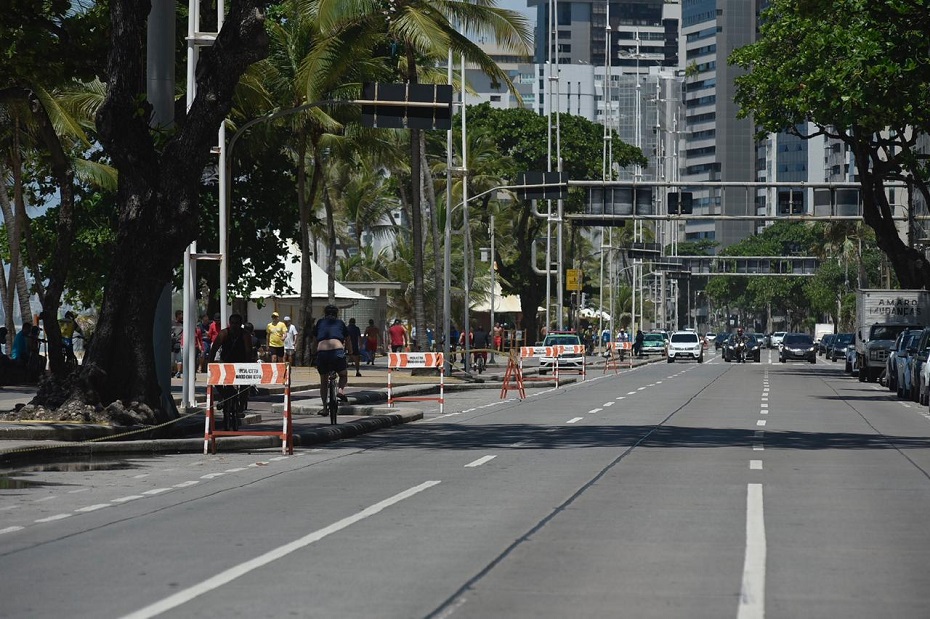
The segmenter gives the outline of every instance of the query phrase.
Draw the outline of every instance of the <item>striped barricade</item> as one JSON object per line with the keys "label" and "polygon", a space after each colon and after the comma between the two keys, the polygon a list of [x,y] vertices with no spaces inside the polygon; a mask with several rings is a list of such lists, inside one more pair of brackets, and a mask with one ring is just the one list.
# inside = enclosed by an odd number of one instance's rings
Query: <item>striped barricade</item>
{"label": "striped barricade", "polygon": [[[444,409],[444,357],[442,353],[424,352],[393,352],[388,354],[387,396],[389,405],[393,406],[396,401],[439,401],[439,413],[442,414]],[[435,368],[439,370],[439,397],[425,396],[417,396],[395,397],[393,393],[392,380],[392,373],[398,369]]]}
{"label": "striped barricade", "polygon": [[554,372],[551,378],[540,375],[534,376],[527,376],[523,371],[523,360],[532,358],[541,359],[544,357],[555,358],[557,363],[558,356],[563,352],[564,346],[558,345],[554,346],[527,346],[519,348],[520,365],[519,369],[523,382],[532,381],[556,381],[556,386],[558,386],[558,375]]}
{"label": "striped barricade", "polygon": [[620,364],[633,368],[632,353],[632,342],[611,342],[607,344],[606,357],[604,367],[604,375],[611,369],[618,373]]}
{"label": "striped barricade", "polygon": [[[563,345],[556,347],[560,349],[559,355],[555,359],[554,373],[556,380],[556,385],[558,386],[561,373],[578,373],[581,377],[582,381],[586,380],[586,347],[583,345]],[[579,354],[581,359],[581,363],[580,367],[570,367],[560,362],[563,354]]]}
{"label": "striped barricade", "polygon": [[[216,437],[245,435],[262,436],[275,436],[282,439],[282,454],[293,454],[292,424],[290,386],[290,365],[285,363],[210,363],[207,369],[207,409],[205,425],[204,454],[216,452]],[[237,386],[239,385],[284,385],[284,413],[281,431],[269,431],[247,430],[231,431],[225,430],[219,431],[215,429],[214,386]]]}

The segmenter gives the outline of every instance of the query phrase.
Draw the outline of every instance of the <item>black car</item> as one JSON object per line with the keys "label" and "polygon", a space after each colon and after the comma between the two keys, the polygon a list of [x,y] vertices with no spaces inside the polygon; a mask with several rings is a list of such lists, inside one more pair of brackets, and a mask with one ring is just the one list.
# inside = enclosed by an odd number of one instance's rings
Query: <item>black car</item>
{"label": "black car", "polygon": [[836,334],[825,334],[821,339],[818,344],[818,355],[825,355],[826,353],[832,345],[832,340],[835,338]]}
{"label": "black car", "polygon": [[730,336],[728,332],[718,333],[714,340],[714,344],[715,350],[720,350],[724,345]]}
{"label": "black car", "polygon": [[782,364],[789,360],[797,360],[808,361],[811,363],[816,363],[817,347],[810,335],[802,333],[786,333],[783,340],[780,348],[779,359]]}
{"label": "black car", "polygon": [[825,352],[825,356],[829,358],[832,362],[838,359],[845,359],[846,351],[846,347],[854,343],[854,334],[850,333],[840,333],[835,335],[831,343],[831,347]]}
{"label": "black car", "polygon": [[[747,333],[743,335],[746,347],[745,358],[746,361],[752,360],[756,362],[760,362],[761,356],[761,341],[757,334],[751,333]],[[722,354],[724,362],[729,362],[736,359],[735,342],[737,335],[732,333],[727,339],[722,348]]]}

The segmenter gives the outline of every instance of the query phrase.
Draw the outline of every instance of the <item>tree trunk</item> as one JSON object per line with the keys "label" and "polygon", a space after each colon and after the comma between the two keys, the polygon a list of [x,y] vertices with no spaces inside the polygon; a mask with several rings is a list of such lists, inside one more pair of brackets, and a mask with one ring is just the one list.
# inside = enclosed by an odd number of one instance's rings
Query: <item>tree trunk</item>
{"label": "tree trunk", "polygon": [[[2,300],[6,326],[9,332],[9,346],[12,342],[12,339],[19,327],[13,322],[14,304],[19,286],[25,287],[25,275],[18,258],[18,236],[17,224],[5,183],[0,183],[0,210],[3,214],[11,255],[17,257],[10,262],[10,279],[8,285],[4,269],[0,269],[0,294]],[[20,305],[22,320],[32,322],[31,311],[26,314],[22,314],[22,298],[20,294]],[[26,308],[28,311],[28,295],[26,301]],[[0,166],[0,175],[4,171]]]}
{"label": "tree trunk", "polygon": [[246,67],[267,55],[267,42],[259,0],[244,0],[231,4],[225,24],[211,47],[202,53],[197,73],[197,95],[178,129],[158,151],[148,123],[149,109],[145,102],[144,53],[149,3],[132,0],[110,0],[111,37],[107,71],[109,92],[96,118],[101,142],[119,173],[117,200],[119,212],[117,241],[97,327],[71,398],[103,407],[118,402],[141,413],[138,419],[149,422],[165,422],[171,412],[160,409],[160,393],[155,374],[152,339],[155,308],[164,286],[170,283],[181,255],[198,234],[198,194],[203,170],[210,158],[219,125],[228,114],[235,88]]}
{"label": "tree trunk", "polygon": [[314,165],[309,193],[305,192],[306,174],[306,135],[299,142],[298,184],[300,225],[301,274],[300,321],[297,355],[299,364],[307,367],[312,361],[312,340],[310,336],[314,322],[312,303],[312,274],[313,246],[310,227],[312,206],[322,179],[322,171],[316,160]]}
{"label": "tree trunk", "polygon": [[329,240],[327,247],[327,272],[328,276],[327,281],[327,295],[328,303],[335,304],[336,254],[336,237],[333,208],[328,189],[324,187],[322,194],[326,221],[327,233]]}

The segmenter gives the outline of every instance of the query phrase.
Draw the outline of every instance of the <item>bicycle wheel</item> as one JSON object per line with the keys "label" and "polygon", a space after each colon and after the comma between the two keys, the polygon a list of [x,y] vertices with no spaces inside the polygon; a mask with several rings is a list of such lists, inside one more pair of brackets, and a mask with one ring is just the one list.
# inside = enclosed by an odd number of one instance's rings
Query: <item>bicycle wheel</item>
{"label": "bicycle wheel", "polygon": [[327,403],[331,424],[337,424],[338,409],[337,384],[338,375],[335,373],[331,373],[329,378],[328,387],[328,394]]}
{"label": "bicycle wheel", "polygon": [[242,410],[242,404],[243,402],[241,393],[237,390],[235,394],[227,401],[224,413],[227,429],[233,431],[238,431],[240,426],[240,418],[239,414]]}

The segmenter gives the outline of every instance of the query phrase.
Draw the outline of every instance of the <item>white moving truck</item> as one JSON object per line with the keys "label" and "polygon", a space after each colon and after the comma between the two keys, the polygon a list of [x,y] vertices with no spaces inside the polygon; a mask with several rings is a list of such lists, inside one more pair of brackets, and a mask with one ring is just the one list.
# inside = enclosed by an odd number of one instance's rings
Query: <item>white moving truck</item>
{"label": "white moving truck", "polygon": [[875,382],[885,369],[887,358],[897,336],[901,331],[911,328],[922,328],[930,323],[930,293],[926,290],[878,289],[864,289],[857,292],[856,333],[856,364],[860,382]]}
{"label": "white moving truck", "polygon": [[833,323],[816,323],[814,330],[814,342],[819,343],[825,335],[832,334],[835,332]]}

